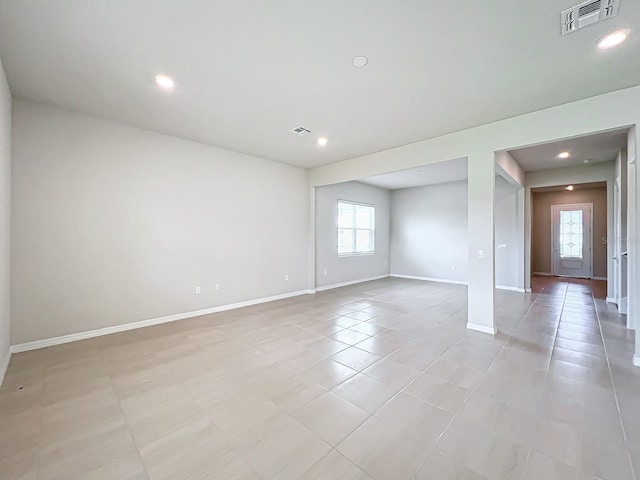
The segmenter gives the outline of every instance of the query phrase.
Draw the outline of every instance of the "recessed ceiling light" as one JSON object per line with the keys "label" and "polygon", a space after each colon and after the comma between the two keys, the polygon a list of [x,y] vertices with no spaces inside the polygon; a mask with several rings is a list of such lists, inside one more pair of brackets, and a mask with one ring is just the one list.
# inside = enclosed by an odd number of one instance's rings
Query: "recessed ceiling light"
{"label": "recessed ceiling light", "polygon": [[591,161],[590,159],[586,159],[582,161],[584,162],[583,163],[587,164],[591,162]]}
{"label": "recessed ceiling light", "polygon": [[166,75],[162,74],[155,75],[155,81],[158,87],[164,90],[169,91],[173,91],[175,87],[175,81],[170,77]]}
{"label": "recessed ceiling light", "polygon": [[421,171],[414,171],[414,174],[421,174]]}
{"label": "recessed ceiling light", "polygon": [[558,154],[557,157],[561,159],[566,159],[570,157],[570,153],[567,151],[565,151]]}
{"label": "recessed ceiling light", "polygon": [[566,187],[566,190],[572,191],[574,190],[574,186],[572,185],[570,185]]}
{"label": "recessed ceiling light", "polygon": [[603,50],[611,48],[616,46],[624,42],[627,38],[630,32],[630,29],[623,29],[611,33],[600,39],[598,43],[598,48]]}
{"label": "recessed ceiling light", "polygon": [[324,137],[321,137],[317,139],[317,144],[320,146],[326,146],[328,141],[328,139]]}
{"label": "recessed ceiling light", "polygon": [[363,67],[367,65],[368,63],[368,58],[364,56],[355,56],[352,62],[355,67]]}

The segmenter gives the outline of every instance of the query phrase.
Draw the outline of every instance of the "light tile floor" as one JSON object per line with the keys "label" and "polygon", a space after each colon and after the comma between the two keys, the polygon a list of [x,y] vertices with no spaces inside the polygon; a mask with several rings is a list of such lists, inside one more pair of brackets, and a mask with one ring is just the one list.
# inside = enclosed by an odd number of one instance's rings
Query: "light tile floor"
{"label": "light tile floor", "polygon": [[640,370],[631,366],[632,337],[613,308],[594,298],[589,283],[536,279],[534,294],[497,291],[499,332],[495,337],[466,330],[466,287],[398,279],[386,279],[355,286],[14,355],[0,391],[0,479],[54,479],[131,480],[148,479],[234,479],[375,480],[511,479],[640,480],[632,471],[640,472]]}

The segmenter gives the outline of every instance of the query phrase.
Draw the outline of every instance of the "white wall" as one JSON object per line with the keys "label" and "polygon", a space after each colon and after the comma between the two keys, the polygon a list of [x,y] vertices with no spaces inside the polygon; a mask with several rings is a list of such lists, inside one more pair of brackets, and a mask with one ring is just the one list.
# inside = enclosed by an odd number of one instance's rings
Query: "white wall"
{"label": "white wall", "polygon": [[509,152],[505,151],[495,152],[495,157],[497,169],[508,178],[510,178],[514,183],[524,187],[526,178],[525,173],[517,162]]}
{"label": "white wall", "polygon": [[[316,289],[339,284],[377,277],[389,274],[390,200],[389,190],[357,182],[348,182],[317,188],[315,201],[316,209],[316,268]],[[337,256],[337,200],[344,200],[374,205],[375,209],[375,253],[370,255]]]}
{"label": "white wall", "polygon": [[640,328],[636,328],[640,323],[640,251],[639,247],[640,241],[640,223],[637,218],[640,214],[640,171],[637,158],[639,146],[638,127],[640,121],[629,130],[627,138],[627,265],[627,327],[636,330],[636,351],[634,357],[634,364],[640,367]]}
{"label": "white wall", "polygon": [[452,159],[475,156],[480,153],[490,154],[493,159],[495,152],[593,133],[623,128],[640,123],[640,85],[625,89],[565,104],[437,137],[366,155],[314,168],[310,173],[311,186],[317,186],[343,182],[408,169]]}
{"label": "white wall", "polygon": [[[458,282],[468,282],[468,181],[460,181],[391,191],[391,275],[419,277]],[[495,197],[495,222],[496,250],[495,255],[496,285],[517,288],[519,248],[517,220],[518,210],[517,189],[501,177],[497,175]],[[498,244],[505,244],[507,249],[498,249]]]}
{"label": "white wall", "polygon": [[627,255],[620,255],[627,250],[627,168],[627,150],[626,145],[619,153],[615,161],[615,166],[614,183],[618,192],[617,198],[614,197],[614,231],[615,235],[614,244],[614,284],[615,284],[613,301],[617,304],[620,313],[627,314]]}
{"label": "white wall", "polygon": [[460,181],[391,191],[391,274],[464,282],[468,279],[467,181]]}
{"label": "white wall", "polygon": [[11,110],[12,104],[11,95],[0,59],[0,385],[4,376],[9,359],[10,335],[10,224],[11,202]]}
{"label": "white wall", "polygon": [[521,245],[518,218],[518,188],[508,182],[500,176],[496,176],[495,193],[495,241],[496,245],[495,254],[495,285],[513,288],[518,288],[520,271],[519,264],[520,254],[525,245]]}
{"label": "white wall", "polygon": [[[13,123],[12,340],[14,344],[293,292],[307,289],[308,187],[305,170],[22,100],[15,100]],[[195,286],[201,286],[201,294],[195,294]]]}

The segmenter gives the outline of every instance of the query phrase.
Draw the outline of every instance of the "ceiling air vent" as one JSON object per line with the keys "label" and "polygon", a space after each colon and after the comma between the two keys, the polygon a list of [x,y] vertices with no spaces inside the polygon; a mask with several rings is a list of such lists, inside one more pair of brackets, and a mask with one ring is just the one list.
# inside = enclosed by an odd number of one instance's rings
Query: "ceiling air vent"
{"label": "ceiling air vent", "polygon": [[311,132],[310,130],[304,127],[301,126],[294,128],[290,131],[300,136],[305,136]]}
{"label": "ceiling air vent", "polygon": [[568,34],[590,25],[607,19],[616,16],[618,12],[620,0],[589,0],[564,11],[561,14],[561,21],[562,35]]}

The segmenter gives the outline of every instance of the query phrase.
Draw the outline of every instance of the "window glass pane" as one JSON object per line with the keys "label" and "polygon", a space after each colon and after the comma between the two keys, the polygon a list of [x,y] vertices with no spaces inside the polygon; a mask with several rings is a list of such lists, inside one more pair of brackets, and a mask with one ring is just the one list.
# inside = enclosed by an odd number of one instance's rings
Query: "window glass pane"
{"label": "window glass pane", "polygon": [[355,209],[356,205],[343,202],[338,202],[338,215],[337,224],[339,228],[353,228],[354,226]]}
{"label": "window glass pane", "polygon": [[354,229],[338,229],[338,254],[353,253],[355,252],[354,233]]}
{"label": "window glass pane", "polygon": [[571,234],[576,235],[576,234],[580,234],[582,230],[582,225],[580,224],[572,224],[571,227]]}
{"label": "window glass pane", "polygon": [[356,230],[356,250],[361,253],[368,252],[372,252],[374,249],[374,240],[375,238],[374,231],[370,230]]}
{"label": "window glass pane", "polygon": [[582,220],[582,211],[572,211],[571,214],[571,222],[575,224],[581,224]]}
{"label": "window glass pane", "polygon": [[337,201],[337,236],[338,254],[343,255],[347,254],[372,253],[375,251],[375,207],[366,205],[361,205],[343,201]]}
{"label": "window glass pane", "polygon": [[583,225],[582,210],[574,211],[560,211],[560,249],[561,257],[566,258],[582,258],[583,250],[583,238],[582,231]]}
{"label": "window glass pane", "polygon": [[355,227],[361,229],[374,229],[374,209],[373,207],[357,205],[356,208],[356,222]]}

